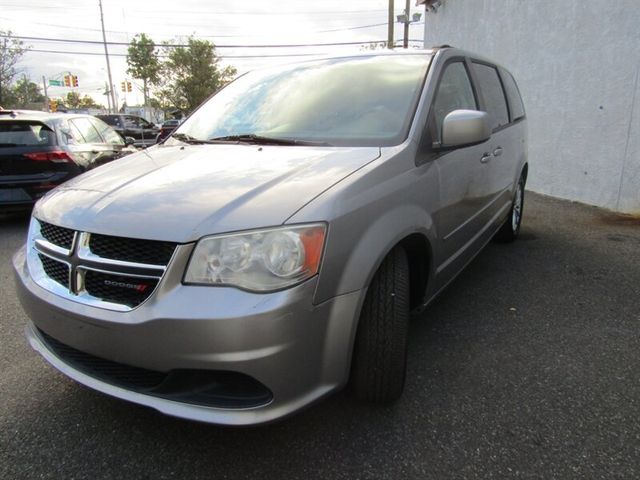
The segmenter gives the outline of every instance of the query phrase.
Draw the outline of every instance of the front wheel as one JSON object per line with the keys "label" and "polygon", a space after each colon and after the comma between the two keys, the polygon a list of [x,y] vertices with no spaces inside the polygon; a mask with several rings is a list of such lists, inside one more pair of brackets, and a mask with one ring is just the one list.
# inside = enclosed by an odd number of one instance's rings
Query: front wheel
{"label": "front wheel", "polygon": [[524,191],[525,181],[523,176],[521,176],[518,182],[509,216],[503,225],[497,233],[495,239],[500,242],[511,242],[515,240],[519,233],[521,225],[524,205]]}
{"label": "front wheel", "polygon": [[402,395],[405,379],[407,343],[409,320],[409,267],[406,253],[403,248],[397,247],[389,253],[376,273],[367,291],[360,318],[354,348],[351,381],[353,390],[357,398],[377,403],[391,403]]}

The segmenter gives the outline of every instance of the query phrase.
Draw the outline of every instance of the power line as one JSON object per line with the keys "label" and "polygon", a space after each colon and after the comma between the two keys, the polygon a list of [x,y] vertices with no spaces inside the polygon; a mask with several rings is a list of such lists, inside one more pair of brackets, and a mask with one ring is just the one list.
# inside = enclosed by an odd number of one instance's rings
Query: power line
{"label": "power line", "polygon": [[[323,15],[363,14],[369,13],[386,12],[386,9],[347,10],[342,11],[338,10],[277,12],[271,11],[226,11],[204,10],[181,10],[177,12],[167,11],[156,11],[150,12],[133,8],[129,11],[141,13],[145,15],[154,14],[165,14],[175,16],[177,13],[185,15],[195,14],[200,15],[208,14],[209,15],[227,15],[260,16],[266,15],[281,16]],[[2,4],[0,7],[5,8],[15,8],[20,10],[49,9],[60,9],[59,6],[44,5]],[[82,9],[93,10],[93,6],[81,5],[77,5],[72,8],[78,10]]]}
{"label": "power line", "polygon": [[[253,55],[216,55],[216,58],[226,59],[227,58],[254,58],[277,57],[293,57],[314,56],[323,55],[326,53],[301,53],[299,54],[275,54]],[[104,52],[92,52],[70,51],[55,50],[35,49],[28,49],[25,53],[33,52],[38,53],[66,54],[73,55],[104,56]],[[109,53],[110,56],[121,57],[127,57],[127,54]],[[160,58],[167,58],[167,55],[159,55]]]}
{"label": "power line", "polygon": [[[355,45],[359,45],[381,41],[368,40],[366,41],[336,42],[320,43],[296,44],[266,44],[262,45],[220,44],[215,45],[216,48],[284,48],[307,47],[336,46]],[[13,38],[30,41],[44,41],[62,43],[89,44],[96,44],[103,45],[105,42],[91,40],[61,39],[41,37],[6,35],[0,35],[0,38]],[[158,45],[159,47],[180,48],[189,47],[189,44],[167,44]],[[130,42],[106,42],[107,45],[129,46]]]}
{"label": "power line", "polygon": [[[355,26],[324,30],[309,31],[305,33],[327,33],[363,29],[387,25],[386,21],[385,23],[381,23]],[[31,24],[65,29],[97,32],[101,32],[101,29],[95,28],[82,27],[56,24],[39,22],[30,22]],[[198,35],[198,37],[205,38],[237,38],[256,37],[256,35],[237,35],[220,34],[216,35]],[[132,32],[109,30],[105,30],[105,32],[126,35],[128,35]],[[174,37],[188,36],[190,34],[178,34]],[[421,25],[425,22],[419,22],[417,23],[413,23],[410,25]],[[7,20],[13,20],[6,17],[0,17],[0,19]]]}

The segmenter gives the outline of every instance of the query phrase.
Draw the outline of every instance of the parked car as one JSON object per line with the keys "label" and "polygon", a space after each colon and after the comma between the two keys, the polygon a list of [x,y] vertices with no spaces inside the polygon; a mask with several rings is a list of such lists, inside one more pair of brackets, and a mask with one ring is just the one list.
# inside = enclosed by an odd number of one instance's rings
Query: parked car
{"label": "parked car", "polygon": [[155,144],[157,136],[160,130],[157,126],[143,118],[135,115],[121,114],[106,114],[95,116],[109,125],[124,138],[129,136],[135,140],[134,145],[138,147],[147,147]]}
{"label": "parked car", "polygon": [[156,138],[156,143],[159,143],[172,133],[180,124],[181,121],[177,119],[171,119],[166,121],[162,124],[159,132]]}
{"label": "parked car", "polygon": [[492,238],[514,241],[520,229],[528,168],[526,120],[522,101],[511,73],[487,59],[451,47],[399,52],[375,52],[303,62],[249,73],[235,80],[198,108],[163,144],[76,178],[39,201],[35,207],[26,244],[13,258],[22,305],[31,318],[27,331],[29,342],[48,362],[68,376],[96,390],[176,416],[221,424],[254,424],[277,420],[350,383],[357,397],[376,402],[393,402],[403,392],[410,311],[424,308]]}
{"label": "parked car", "polygon": [[116,132],[103,122],[89,115],[78,115],[19,110],[1,110],[0,115],[0,204],[3,210],[20,208],[31,208],[34,202],[50,190],[65,181],[87,170],[133,152],[126,148],[125,142]]}

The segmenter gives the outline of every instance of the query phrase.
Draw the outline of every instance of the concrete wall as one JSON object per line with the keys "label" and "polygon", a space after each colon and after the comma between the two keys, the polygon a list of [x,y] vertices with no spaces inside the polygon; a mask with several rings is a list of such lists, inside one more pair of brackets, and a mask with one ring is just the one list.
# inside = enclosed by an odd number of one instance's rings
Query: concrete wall
{"label": "concrete wall", "polygon": [[621,212],[640,213],[640,0],[444,0],[437,13],[427,12],[425,20],[425,46],[448,44],[482,54],[502,64],[511,70],[519,84],[528,113],[530,142],[530,167],[528,188],[538,192],[600,206]]}

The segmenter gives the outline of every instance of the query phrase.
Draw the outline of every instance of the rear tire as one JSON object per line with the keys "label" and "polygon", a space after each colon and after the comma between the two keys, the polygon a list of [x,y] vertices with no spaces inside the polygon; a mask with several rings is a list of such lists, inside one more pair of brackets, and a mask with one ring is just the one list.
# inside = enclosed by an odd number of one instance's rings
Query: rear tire
{"label": "rear tire", "polygon": [[376,273],[368,289],[360,317],[354,348],[351,378],[353,392],[358,399],[378,403],[391,403],[401,396],[405,382],[407,343],[409,320],[409,267],[406,253],[403,248],[397,247],[389,253]]}
{"label": "rear tire", "polygon": [[520,230],[524,208],[524,193],[525,181],[524,176],[521,176],[518,182],[509,215],[505,222],[496,234],[494,238],[496,241],[505,243],[512,242],[517,238]]}

